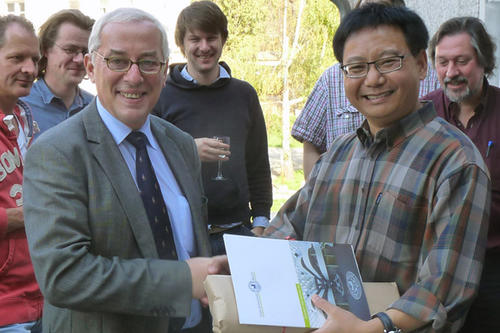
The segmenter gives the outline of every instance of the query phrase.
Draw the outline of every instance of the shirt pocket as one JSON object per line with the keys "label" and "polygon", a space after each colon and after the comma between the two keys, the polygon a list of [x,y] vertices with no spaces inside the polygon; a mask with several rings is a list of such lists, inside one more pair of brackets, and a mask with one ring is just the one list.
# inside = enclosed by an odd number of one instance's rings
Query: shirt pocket
{"label": "shirt pocket", "polygon": [[365,246],[367,250],[392,262],[409,263],[414,263],[418,261],[420,254],[420,250],[427,224],[428,208],[421,199],[411,194],[400,193],[391,191],[386,191],[378,194],[376,202],[371,211],[370,218],[368,221],[368,237]]}

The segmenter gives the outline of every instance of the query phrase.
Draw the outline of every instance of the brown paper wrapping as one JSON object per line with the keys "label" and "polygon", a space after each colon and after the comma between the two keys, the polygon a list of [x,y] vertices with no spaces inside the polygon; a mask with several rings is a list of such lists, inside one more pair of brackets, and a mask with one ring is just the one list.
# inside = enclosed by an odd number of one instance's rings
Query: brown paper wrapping
{"label": "brown paper wrapping", "polygon": [[[237,308],[232,281],[230,276],[224,275],[212,275],[207,277],[204,283],[209,301],[209,306],[213,319],[213,332],[216,333],[300,333],[312,332],[312,329],[302,328],[287,328],[271,326],[247,325],[239,324]],[[386,310],[391,303],[399,298],[398,290],[395,283],[363,283],[371,314]]]}

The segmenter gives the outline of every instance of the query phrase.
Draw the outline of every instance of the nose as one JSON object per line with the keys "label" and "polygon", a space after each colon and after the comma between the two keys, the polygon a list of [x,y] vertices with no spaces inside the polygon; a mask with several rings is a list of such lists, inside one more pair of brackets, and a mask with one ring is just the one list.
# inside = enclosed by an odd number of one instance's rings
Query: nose
{"label": "nose", "polygon": [[207,40],[206,39],[202,39],[200,42],[200,44],[199,48],[202,50],[208,50],[209,48],[209,44]]}
{"label": "nose", "polygon": [[458,67],[456,66],[455,62],[451,61],[450,60],[446,68],[446,76],[452,78],[450,77],[454,77],[458,75],[459,75]]}
{"label": "nose", "polygon": [[38,68],[38,62],[36,62],[32,59],[26,59],[23,64],[21,69],[23,73],[26,73],[31,75],[36,76]]}
{"label": "nose", "polygon": [[143,76],[141,72],[140,71],[138,64],[134,64],[136,63],[132,64],[128,71],[126,73],[124,77],[125,81],[132,83],[141,83],[143,80]]}
{"label": "nose", "polygon": [[364,81],[364,84],[368,86],[377,86],[383,84],[385,78],[384,75],[379,72],[375,66],[375,64],[369,64],[368,71]]}
{"label": "nose", "polygon": [[72,57],[73,62],[82,63],[83,63],[84,55],[83,51],[81,52],[79,52],[73,55],[73,59]]}

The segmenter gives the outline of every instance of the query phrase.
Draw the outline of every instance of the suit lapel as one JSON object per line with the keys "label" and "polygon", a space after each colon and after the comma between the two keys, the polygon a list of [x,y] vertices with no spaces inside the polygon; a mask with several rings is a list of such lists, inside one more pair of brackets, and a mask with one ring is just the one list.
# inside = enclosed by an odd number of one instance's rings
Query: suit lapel
{"label": "suit lapel", "polygon": [[191,177],[190,172],[186,172],[187,168],[185,161],[185,159],[179,150],[177,145],[169,136],[164,133],[161,133],[162,130],[152,118],[151,124],[151,128],[164,155],[176,179],[178,184],[189,203],[192,211],[192,205],[194,201],[195,195],[200,193],[195,193],[197,188],[194,183]]}
{"label": "suit lapel", "polygon": [[136,186],[121,153],[112,136],[99,115],[94,101],[91,106],[91,110],[83,116],[83,122],[87,135],[87,140],[91,143],[89,147],[95,158],[111,183],[112,189],[119,200],[121,206],[112,209],[122,209],[128,218],[130,225],[138,244],[139,249],[145,258],[158,258],[158,254],[156,249],[153,235],[148,222],[148,218],[144,208]]}

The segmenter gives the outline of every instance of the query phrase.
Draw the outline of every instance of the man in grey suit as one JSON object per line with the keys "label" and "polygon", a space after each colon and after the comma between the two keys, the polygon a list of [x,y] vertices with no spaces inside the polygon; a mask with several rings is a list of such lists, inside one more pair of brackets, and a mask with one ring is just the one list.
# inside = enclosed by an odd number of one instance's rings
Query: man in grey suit
{"label": "man in grey suit", "polygon": [[[95,23],[89,39],[89,51],[84,61],[90,79],[96,84],[97,98],[78,114],[46,132],[31,148],[26,159],[24,185],[26,229],[36,276],[45,297],[43,320],[43,332],[121,332],[174,332],[172,322],[194,332],[201,318],[200,299],[207,302],[202,283],[207,274],[224,273],[227,269],[227,257],[200,258],[210,254],[206,225],[206,211],[200,176],[200,164],[193,138],[170,124],[149,114],[156,103],[166,77],[168,47],[165,31],[155,18],[141,10],[128,8],[109,12]],[[136,161],[138,150],[127,138],[131,132],[141,132],[147,139],[147,151],[167,209],[176,252],[178,260],[161,257],[162,247],[174,245],[157,239],[157,232],[151,232],[154,226],[143,203],[145,193],[138,192],[141,177],[136,178]]]}

